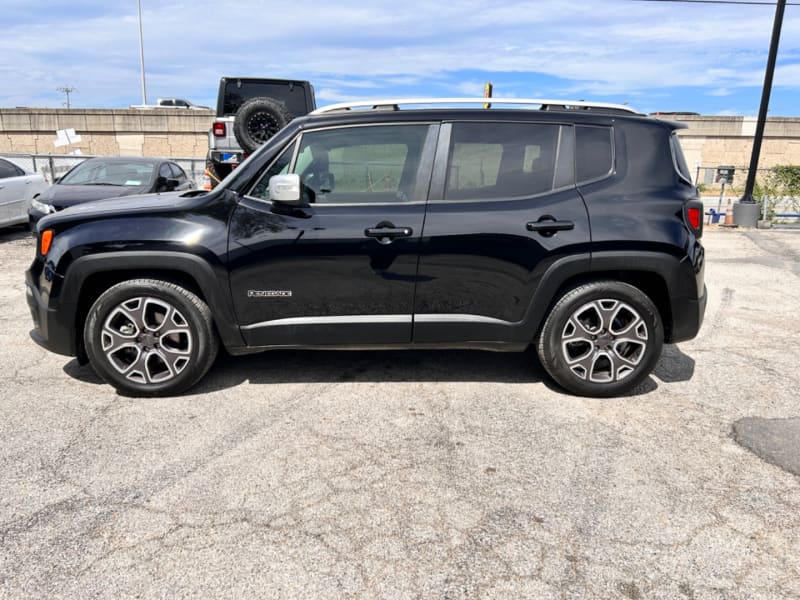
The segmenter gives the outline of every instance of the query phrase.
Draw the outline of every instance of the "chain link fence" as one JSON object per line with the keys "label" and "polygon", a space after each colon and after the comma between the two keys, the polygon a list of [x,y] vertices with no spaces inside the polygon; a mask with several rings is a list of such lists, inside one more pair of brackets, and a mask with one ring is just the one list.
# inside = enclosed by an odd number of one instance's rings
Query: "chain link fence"
{"label": "chain link fence", "polygon": [[[715,219],[724,220],[724,216],[734,202],[738,201],[742,197],[750,168],[730,165],[731,166],[695,166],[695,183],[700,190],[706,212],[711,220],[714,212],[722,214]],[[777,224],[800,224],[800,197],[790,196],[775,196],[759,194],[758,182],[768,174],[770,168],[758,168],[756,175],[756,188],[754,192],[754,197],[761,205],[761,218]]]}
{"label": "chain link fence", "polygon": [[[0,156],[7,158],[27,171],[42,174],[51,185],[55,180],[67,173],[74,166],[87,159],[95,157],[90,155],[34,154],[2,153]],[[182,167],[189,178],[195,182],[197,188],[200,189],[204,186],[205,158],[167,158]]]}

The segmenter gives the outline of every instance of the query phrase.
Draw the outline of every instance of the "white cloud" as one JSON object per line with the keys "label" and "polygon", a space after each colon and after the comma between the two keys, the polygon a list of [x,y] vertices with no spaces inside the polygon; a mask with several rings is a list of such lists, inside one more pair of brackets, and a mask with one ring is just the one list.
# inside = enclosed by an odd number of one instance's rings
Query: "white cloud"
{"label": "white cloud", "polygon": [[[585,4],[562,0],[523,1],[388,1],[341,0],[323,4],[306,0],[280,4],[258,0],[176,2],[144,0],[145,60],[151,96],[185,95],[200,103],[212,104],[220,75],[247,75],[311,79],[317,86],[317,99],[328,101],[386,95],[384,89],[422,88],[474,95],[482,93],[481,75],[455,82],[453,72],[518,73],[517,95],[530,96],[525,79],[537,74],[554,79],[553,89],[543,89],[541,80],[533,84],[542,96],[565,90],[589,97],[595,95],[634,100],[678,87],[706,88],[710,96],[761,85],[773,13],[764,7],[640,3],[624,0],[595,0],[588,10]],[[37,20],[7,21],[0,44],[0,73],[5,83],[0,103],[58,103],[55,87],[68,83],[80,89],[74,100],[81,106],[139,102],[138,22],[133,2],[123,5],[91,0],[77,2],[79,10],[47,10],[53,3],[42,0],[7,0],[7,11],[13,16],[35,11]],[[800,87],[800,58],[796,44],[800,37],[800,13],[788,10],[784,23],[782,54],[774,84],[786,88]]]}

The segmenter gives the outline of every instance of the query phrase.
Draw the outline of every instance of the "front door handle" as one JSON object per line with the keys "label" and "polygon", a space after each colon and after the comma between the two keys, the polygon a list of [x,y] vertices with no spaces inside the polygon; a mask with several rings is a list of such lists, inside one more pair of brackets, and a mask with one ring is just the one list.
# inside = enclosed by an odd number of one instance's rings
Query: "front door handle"
{"label": "front door handle", "polygon": [[372,228],[368,228],[364,230],[365,236],[375,238],[380,244],[390,244],[395,238],[402,237],[409,237],[413,235],[413,229],[409,227],[395,227],[392,223],[383,222]]}
{"label": "front door handle", "polygon": [[526,226],[527,230],[533,232],[537,232],[546,237],[552,236],[558,231],[574,230],[575,225],[573,221],[565,220],[557,220],[553,217],[549,215],[545,215],[537,221],[526,222]]}

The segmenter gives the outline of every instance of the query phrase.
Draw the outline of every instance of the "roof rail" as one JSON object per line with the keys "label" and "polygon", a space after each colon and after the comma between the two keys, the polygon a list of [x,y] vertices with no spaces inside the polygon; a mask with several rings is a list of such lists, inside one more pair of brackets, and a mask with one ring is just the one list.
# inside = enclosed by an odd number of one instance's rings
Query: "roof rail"
{"label": "roof rail", "polygon": [[356,109],[386,109],[399,110],[400,105],[414,105],[418,107],[433,105],[478,104],[483,105],[488,103],[493,106],[504,105],[519,105],[536,106],[541,110],[605,109],[635,114],[642,114],[626,105],[620,104],[589,102],[576,100],[552,99],[496,98],[482,98],[406,98],[376,99],[353,102],[340,103],[326,106],[312,111],[312,115]]}

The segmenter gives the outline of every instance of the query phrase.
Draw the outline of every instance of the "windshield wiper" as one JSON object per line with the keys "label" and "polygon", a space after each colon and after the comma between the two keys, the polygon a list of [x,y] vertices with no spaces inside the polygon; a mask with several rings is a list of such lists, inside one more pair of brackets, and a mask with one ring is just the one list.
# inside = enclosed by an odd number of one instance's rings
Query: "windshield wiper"
{"label": "windshield wiper", "polygon": [[91,183],[86,183],[81,185],[105,185],[110,186],[125,187],[125,185],[123,184],[110,183],[100,182],[89,182]]}

